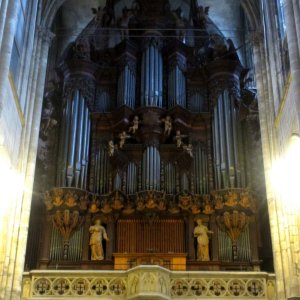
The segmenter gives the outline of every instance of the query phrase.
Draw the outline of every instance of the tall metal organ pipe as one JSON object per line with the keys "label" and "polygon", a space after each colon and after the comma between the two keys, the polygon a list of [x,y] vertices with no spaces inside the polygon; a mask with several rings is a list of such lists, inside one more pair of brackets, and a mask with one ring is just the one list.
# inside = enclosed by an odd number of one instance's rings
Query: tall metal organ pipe
{"label": "tall metal organ pipe", "polygon": [[79,90],[75,90],[71,99],[67,99],[63,114],[60,139],[58,162],[57,185],[64,187],[64,186],[73,187],[84,189],[86,187],[87,175],[87,169],[89,153],[90,131],[90,119],[89,110],[86,102]]}
{"label": "tall metal organ pipe", "polygon": [[130,68],[128,64],[126,64],[121,72],[120,72],[118,80],[118,96],[117,94],[118,107],[120,107],[123,105],[130,106],[133,110],[135,107],[135,100],[136,80],[136,76],[134,71]]}
{"label": "tall metal organ pipe", "polygon": [[168,107],[171,108],[177,105],[179,105],[183,107],[186,107],[186,80],[184,72],[182,71],[178,65],[172,67],[169,72],[168,83]]}
{"label": "tall metal organ pipe", "polygon": [[134,162],[130,162],[128,165],[127,170],[127,176],[126,189],[126,193],[128,194],[132,194],[136,193],[137,189],[137,167],[135,163]]}
{"label": "tall metal organ pipe", "polygon": [[166,162],[164,166],[165,170],[164,174],[165,178],[164,182],[165,184],[165,189],[166,193],[171,194],[175,193],[176,191],[176,170],[173,164],[169,162]]}
{"label": "tall metal organ pipe", "polygon": [[[95,179],[95,183],[94,192],[100,194],[106,194],[109,192],[109,188],[110,174],[111,170],[109,162],[109,158],[106,147],[105,145],[100,145],[100,149],[96,152],[95,157],[94,175]],[[121,183],[120,185],[119,180],[116,184],[116,178],[115,180],[115,188],[117,184],[117,189],[120,189]]]}
{"label": "tall metal organ pipe", "polygon": [[194,186],[196,194],[206,194],[209,192],[208,181],[208,171],[207,160],[208,162],[206,151],[199,145],[198,145],[194,152]]}
{"label": "tall metal organ pipe", "polygon": [[162,107],[163,97],[163,61],[162,54],[155,40],[152,40],[144,51],[142,55],[141,78],[141,106],[147,106]]}
{"label": "tall metal organ pipe", "polygon": [[217,189],[245,187],[245,176],[244,172],[241,168],[243,157],[240,153],[243,153],[242,144],[241,125],[238,119],[238,111],[234,104],[234,99],[230,94],[228,90],[225,90],[219,97],[216,105],[214,109],[213,131],[214,145],[214,159],[215,181]]}
{"label": "tall metal organ pipe", "polygon": [[155,146],[148,146],[145,150],[143,154],[142,176],[142,188],[145,190],[160,190],[160,154],[158,150]]}

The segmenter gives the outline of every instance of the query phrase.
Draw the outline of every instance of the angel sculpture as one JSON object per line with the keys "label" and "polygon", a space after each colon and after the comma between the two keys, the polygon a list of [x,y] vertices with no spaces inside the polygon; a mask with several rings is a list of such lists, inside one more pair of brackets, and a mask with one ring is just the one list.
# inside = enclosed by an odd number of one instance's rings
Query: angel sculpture
{"label": "angel sculpture", "polygon": [[196,21],[196,25],[201,28],[204,28],[208,22],[208,19],[209,7],[198,6],[197,9],[195,21]]}
{"label": "angel sculpture", "polygon": [[193,148],[192,144],[187,144],[189,145],[183,145],[183,149],[187,152],[188,155],[193,158]]}
{"label": "angel sculpture", "polygon": [[122,10],[122,16],[119,18],[118,23],[118,24],[121,29],[121,36],[122,40],[128,38],[129,36],[129,28],[128,30],[130,19],[131,19],[133,15],[133,11],[129,9],[125,6]]}
{"label": "angel sculpture", "polygon": [[119,134],[120,141],[119,143],[119,147],[121,150],[124,146],[126,139],[130,138],[130,135],[126,135],[128,134],[124,131],[123,132]]}
{"label": "angel sculpture", "polygon": [[182,145],[183,147],[183,144],[182,139],[188,136],[186,135],[182,135],[179,129],[178,131],[177,129],[175,139],[177,147],[180,148]]}
{"label": "angel sculpture", "polygon": [[184,42],[185,42],[185,23],[185,19],[183,17],[183,13],[181,7],[179,7],[174,11],[173,12],[174,16],[176,20],[176,34],[179,39],[180,40]]}
{"label": "angel sculpture", "polygon": [[134,135],[137,130],[138,130],[140,121],[139,122],[139,118],[138,116],[134,116],[133,123],[133,124],[129,129],[129,133],[130,133],[132,132]]}
{"label": "angel sculpture", "polygon": [[114,154],[114,152],[117,148],[117,145],[114,144],[112,140],[111,140],[109,141],[108,142],[108,153],[111,158]]}
{"label": "angel sculpture", "polygon": [[168,136],[170,135],[172,128],[172,120],[170,116],[166,116],[166,118],[162,119],[162,121],[164,124],[164,134]]}
{"label": "angel sculpture", "polygon": [[104,9],[100,6],[96,9],[97,8],[93,8],[91,9],[94,15],[95,15],[95,19],[96,23],[101,24],[102,26],[102,21],[104,13]]}

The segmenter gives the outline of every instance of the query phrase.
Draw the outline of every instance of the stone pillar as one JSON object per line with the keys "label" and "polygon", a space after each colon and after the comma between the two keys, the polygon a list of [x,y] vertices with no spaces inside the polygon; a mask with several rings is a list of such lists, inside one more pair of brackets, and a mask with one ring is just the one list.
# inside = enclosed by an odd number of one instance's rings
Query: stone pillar
{"label": "stone pillar", "polygon": [[[300,117],[300,100],[299,102],[300,96],[300,57],[299,46],[297,38],[297,28],[296,24],[299,25],[299,18],[296,20],[295,18],[293,0],[284,0],[284,11],[286,23],[286,29],[288,45],[291,73],[293,79],[292,84],[294,95],[295,109],[296,107],[299,121]],[[297,10],[296,8],[295,13],[297,15]],[[299,7],[299,2],[298,5]]]}
{"label": "stone pillar", "polygon": [[39,39],[41,42],[41,48],[40,59],[36,62],[38,66],[38,73],[37,77],[39,81],[36,87],[35,99],[31,99],[34,103],[33,115],[31,120],[32,124],[30,135],[29,149],[27,166],[25,172],[24,186],[26,187],[23,194],[18,201],[18,211],[12,216],[14,219],[14,229],[13,233],[11,251],[6,254],[9,258],[7,269],[5,269],[6,282],[0,283],[0,289],[5,296],[4,299],[20,299],[22,276],[24,268],[26,246],[29,222],[30,211],[32,195],[32,190],[34,178],[40,124],[43,99],[44,87],[47,65],[49,46],[54,34],[44,28],[39,31]]}
{"label": "stone pillar", "polygon": [[297,33],[298,45],[299,50],[300,48],[300,4],[298,0],[293,0],[293,6],[294,14],[295,24]]}
{"label": "stone pillar", "polygon": [[270,82],[268,81],[268,77],[266,65],[266,56],[264,48],[264,40],[262,36],[258,35],[253,37],[253,47],[254,61],[256,73],[256,78],[258,95],[258,99],[260,123],[262,142],[262,146],[264,162],[264,168],[266,180],[266,186],[268,202],[268,208],[272,240],[272,244],[274,259],[274,265],[276,273],[276,286],[278,299],[286,299],[285,292],[285,285],[283,271],[283,264],[279,239],[280,235],[280,231],[278,227],[278,220],[276,202],[271,185],[270,178],[270,174],[272,166],[272,155],[273,153],[272,148],[275,143],[274,138],[273,131],[274,118],[271,116],[275,115],[270,105],[272,98],[270,95]]}
{"label": "stone pillar", "polygon": [[20,7],[20,1],[13,0],[15,1],[9,1],[7,9],[3,35],[2,40],[0,54],[0,99],[0,116],[1,118],[2,106],[2,100],[5,94],[5,90],[4,88],[7,82],[9,71],[13,43],[16,27],[18,20],[18,14]]}
{"label": "stone pillar", "polygon": [[3,32],[4,30],[6,17],[8,4],[9,1],[7,0],[3,0],[1,1],[0,10],[0,46],[2,42]]}

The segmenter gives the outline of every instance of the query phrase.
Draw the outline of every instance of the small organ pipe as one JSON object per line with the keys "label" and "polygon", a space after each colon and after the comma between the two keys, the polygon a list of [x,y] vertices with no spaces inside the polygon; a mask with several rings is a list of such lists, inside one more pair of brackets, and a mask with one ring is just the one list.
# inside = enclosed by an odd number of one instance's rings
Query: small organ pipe
{"label": "small organ pipe", "polygon": [[227,90],[223,93],[224,114],[224,118],[225,122],[224,123],[225,127],[227,151],[227,156],[229,176],[229,183],[231,188],[233,188],[235,184],[235,176],[234,161],[234,157],[232,135],[231,113],[230,104],[230,96]]}
{"label": "small organ pipe", "polygon": [[69,187],[72,185],[74,174],[74,168],[75,148],[76,139],[77,123],[78,119],[77,117],[78,113],[79,97],[79,92],[80,91],[76,90],[73,102],[72,113],[71,131],[70,136],[70,141],[68,155],[67,179],[67,183]]}
{"label": "small organ pipe", "polygon": [[144,79],[145,73],[145,51],[142,56],[141,71],[141,99],[142,105],[145,105],[145,77]]}
{"label": "small organ pipe", "polygon": [[76,138],[76,142],[75,161],[75,187],[77,187],[78,188],[80,176],[81,168],[81,162],[82,142],[83,137],[84,121],[84,99],[81,99],[81,96],[79,99],[80,103],[79,104],[78,123]]}
{"label": "small organ pipe", "polygon": [[69,143],[68,143],[70,135],[70,128],[71,120],[72,108],[71,110],[72,104],[72,100],[67,100],[67,111],[66,122],[65,138],[63,157],[63,161],[62,176],[63,179],[62,186],[66,186],[66,173],[67,169],[68,151]]}

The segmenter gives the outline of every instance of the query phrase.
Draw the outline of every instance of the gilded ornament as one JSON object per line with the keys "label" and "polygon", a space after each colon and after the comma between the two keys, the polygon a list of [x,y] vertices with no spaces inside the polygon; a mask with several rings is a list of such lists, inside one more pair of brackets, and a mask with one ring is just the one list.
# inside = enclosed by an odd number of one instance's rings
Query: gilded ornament
{"label": "gilded ornament", "polygon": [[219,210],[223,208],[224,207],[223,198],[221,195],[216,194],[215,197],[215,209]]}
{"label": "gilded ornament", "polygon": [[229,191],[227,195],[224,196],[226,201],[225,200],[225,205],[231,207],[233,207],[237,205],[237,201],[238,197],[237,193],[230,191]]}
{"label": "gilded ornament", "polygon": [[75,193],[71,192],[68,192],[65,196],[65,204],[66,206],[71,208],[77,205],[77,201],[78,197]]}
{"label": "gilded ornament", "polygon": [[99,203],[99,201],[97,201],[96,197],[93,197],[93,199],[90,205],[89,212],[91,213],[95,213],[99,212],[99,207],[98,209]]}
{"label": "gilded ornament", "polygon": [[183,209],[183,210],[187,210],[191,207],[192,197],[189,195],[182,195],[184,196],[179,196],[179,207]]}
{"label": "gilded ornament", "polygon": [[62,200],[63,194],[63,189],[54,189],[53,194],[53,205],[59,207],[57,206],[61,206],[63,203],[63,198]]}
{"label": "gilded ornament", "polygon": [[149,191],[148,194],[148,198],[146,202],[146,205],[145,206],[149,209],[153,209],[157,207],[156,200],[154,194],[154,192],[153,191]]}
{"label": "gilded ornament", "polygon": [[212,207],[210,203],[210,195],[204,195],[203,197],[205,202],[204,207],[203,213],[207,215],[209,215],[213,213],[214,213],[214,209]]}
{"label": "gilded ornament", "polygon": [[83,195],[85,196],[81,196],[79,200],[79,208],[82,210],[87,210],[87,205],[88,195]]}
{"label": "gilded ornament", "polygon": [[250,208],[251,206],[251,202],[250,197],[251,197],[249,193],[250,192],[243,192],[245,193],[241,193],[240,196],[240,203],[239,201],[240,206],[244,207],[245,208]]}
{"label": "gilded ornament", "polygon": [[123,208],[124,207],[123,203],[123,199],[120,196],[119,192],[116,192],[112,202],[111,207],[116,210],[119,210]]}

